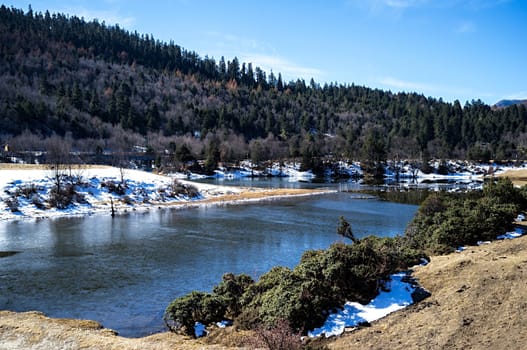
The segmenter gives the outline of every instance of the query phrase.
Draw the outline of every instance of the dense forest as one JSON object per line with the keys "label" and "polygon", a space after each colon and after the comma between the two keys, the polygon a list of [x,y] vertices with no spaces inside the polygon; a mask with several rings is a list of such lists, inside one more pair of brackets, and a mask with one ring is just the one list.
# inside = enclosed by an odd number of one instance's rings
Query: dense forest
{"label": "dense forest", "polygon": [[195,159],[204,159],[213,167],[219,162],[235,163],[248,157],[255,161],[299,158],[305,168],[314,168],[325,159],[349,159],[381,162],[387,159],[443,159],[450,158],[479,160],[524,158],[527,147],[527,111],[525,105],[512,105],[505,108],[494,108],[479,101],[451,103],[414,93],[394,93],[351,84],[320,84],[312,80],[307,83],[301,79],[285,83],[279,73],[266,72],[250,63],[241,62],[235,57],[229,60],[202,57],[173,43],[160,42],[152,37],[95,21],[62,14],[38,13],[0,6],[0,142],[8,144],[11,151],[44,151],[48,140],[59,138],[77,152],[118,152],[138,146],[172,161],[184,162]]}

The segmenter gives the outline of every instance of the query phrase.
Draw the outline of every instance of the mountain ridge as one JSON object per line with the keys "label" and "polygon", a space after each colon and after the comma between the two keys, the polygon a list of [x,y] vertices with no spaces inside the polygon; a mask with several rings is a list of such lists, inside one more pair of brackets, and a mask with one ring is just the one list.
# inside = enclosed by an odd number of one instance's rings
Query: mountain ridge
{"label": "mountain ridge", "polygon": [[504,99],[497,102],[497,103],[493,105],[493,107],[498,108],[503,108],[508,107],[512,105],[527,105],[527,99]]}
{"label": "mountain ridge", "polygon": [[493,109],[479,100],[461,104],[460,100],[452,103],[414,93],[398,93],[354,85],[320,84],[299,79],[290,82],[235,58],[231,60],[204,58],[173,43],[160,42],[149,35],[128,32],[123,29],[60,14],[25,12],[1,5],[0,13],[0,142],[19,152],[45,151],[53,140],[59,138],[76,152],[123,153],[138,147],[156,155],[157,165],[180,167],[199,158],[211,170],[219,163],[236,163],[249,157],[256,163],[266,160],[300,159],[304,169],[323,169],[326,158],[364,160],[373,164],[395,158],[425,161],[430,158],[450,158],[480,160],[521,158],[527,146],[527,111],[523,105],[513,105],[507,108]]}

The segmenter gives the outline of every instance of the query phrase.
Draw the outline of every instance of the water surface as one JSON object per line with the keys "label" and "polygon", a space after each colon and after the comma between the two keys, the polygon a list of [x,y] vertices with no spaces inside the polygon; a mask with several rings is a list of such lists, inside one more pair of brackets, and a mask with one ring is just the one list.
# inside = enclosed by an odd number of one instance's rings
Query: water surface
{"label": "water surface", "polygon": [[351,223],[356,237],[368,235],[391,236],[402,232],[416,210],[417,206],[374,199],[358,199],[348,193],[340,193],[243,205],[175,210],[165,209],[114,217],[99,215],[83,218],[65,218],[34,221],[0,222],[0,250],[19,253],[0,258],[0,308],[17,311],[38,310],[52,317],[94,319],[126,336],[141,336],[163,330],[162,317],[163,311],[170,301],[193,290],[210,291],[225,272],[246,273],[256,278],[276,265],[292,267],[297,264],[303,252],[309,249],[320,249],[342,239],[335,233],[339,216],[344,215]]}

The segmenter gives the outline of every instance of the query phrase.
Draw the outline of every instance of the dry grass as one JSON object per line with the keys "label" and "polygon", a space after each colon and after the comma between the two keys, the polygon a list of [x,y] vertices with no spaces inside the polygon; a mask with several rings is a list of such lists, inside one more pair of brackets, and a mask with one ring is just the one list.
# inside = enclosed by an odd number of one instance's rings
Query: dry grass
{"label": "dry grass", "polygon": [[[48,170],[50,166],[49,164],[28,164],[8,163],[0,163],[0,170]],[[98,165],[86,165],[85,168],[96,169],[109,168],[112,166]]]}
{"label": "dry grass", "polygon": [[229,194],[212,197],[199,202],[209,203],[228,202],[244,201],[259,200],[264,199],[289,197],[309,195],[325,193],[329,192],[325,190],[299,189],[245,189],[238,194]]}
{"label": "dry grass", "polygon": [[446,349],[525,349],[527,342],[527,269],[527,236],[513,240],[501,241],[477,247],[470,247],[464,252],[444,256],[434,257],[428,266],[416,268],[415,275],[423,286],[433,293],[431,297],[418,304],[390,315],[366,328],[347,334],[328,343],[330,349]]}
{"label": "dry grass", "polygon": [[161,333],[138,339],[118,337],[112,330],[102,328],[99,323],[92,321],[49,318],[38,312],[32,312],[16,313],[8,311],[0,311],[0,349],[4,350],[33,349],[87,349],[100,350],[135,349],[139,350],[170,349],[192,350],[197,349],[229,349],[218,345],[207,345],[199,341],[171,333]]}
{"label": "dry grass", "polygon": [[527,185],[527,169],[515,169],[511,170],[508,170],[501,174],[497,175],[497,177],[506,177],[510,178],[513,183],[517,186],[522,186]]}

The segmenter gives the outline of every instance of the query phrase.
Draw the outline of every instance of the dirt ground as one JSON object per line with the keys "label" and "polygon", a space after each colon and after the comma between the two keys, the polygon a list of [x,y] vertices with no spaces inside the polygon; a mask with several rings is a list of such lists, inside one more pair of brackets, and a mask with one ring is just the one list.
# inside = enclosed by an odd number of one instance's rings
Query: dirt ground
{"label": "dirt ground", "polygon": [[523,169],[512,169],[505,172],[496,176],[501,177],[506,177],[510,178],[513,183],[518,186],[522,186],[527,184],[527,169],[521,168]]}
{"label": "dirt ground", "polygon": [[346,334],[328,343],[330,349],[510,349],[527,349],[527,236],[513,240],[501,241],[477,247],[469,247],[466,251],[445,256],[433,257],[429,265],[416,268],[414,275],[426,289],[431,292],[432,296],[419,303],[376,322],[370,327]]}
{"label": "dirt ground", "polygon": [[[501,241],[477,247],[469,247],[466,251],[445,256],[433,257],[429,265],[415,268],[414,274],[425,288],[433,295],[422,302],[390,315],[364,328],[340,336],[322,340],[320,345],[325,345],[332,349],[487,349],[525,349],[527,345],[527,236],[513,240]],[[0,349],[197,349],[231,349],[225,344],[206,344],[213,339],[194,340],[169,333],[162,333],[139,339],[130,339],[117,336],[110,330],[104,329],[97,322],[48,318],[37,312],[19,313],[0,311]],[[237,338],[230,329],[214,335],[214,340],[233,346]]]}

